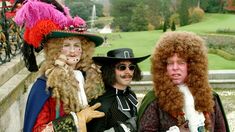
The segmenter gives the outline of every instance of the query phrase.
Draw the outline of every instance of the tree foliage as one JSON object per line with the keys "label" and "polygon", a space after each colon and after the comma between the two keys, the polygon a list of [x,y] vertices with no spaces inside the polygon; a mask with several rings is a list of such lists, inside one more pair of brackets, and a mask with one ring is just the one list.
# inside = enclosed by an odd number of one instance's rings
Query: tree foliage
{"label": "tree foliage", "polygon": [[145,16],[143,12],[142,14],[143,10],[143,6],[141,5],[139,5],[134,9],[130,25],[131,29],[129,30],[134,31],[143,31],[148,29],[148,23],[146,19],[145,20]]}
{"label": "tree foliage", "polygon": [[171,31],[175,31],[176,30],[176,26],[174,21],[173,20],[171,27]]}
{"label": "tree foliage", "polygon": [[226,0],[226,5],[225,9],[229,11],[233,11],[234,13],[235,9],[235,0]]}
{"label": "tree foliage", "polygon": [[179,10],[180,20],[180,26],[184,26],[189,24],[189,14],[188,10],[190,7],[190,0],[182,0],[180,6]]}
{"label": "tree foliage", "polygon": [[150,25],[154,26],[155,29],[159,29],[157,28],[161,27],[161,19],[160,6],[158,5],[161,5],[161,1],[159,0],[145,0],[140,4],[143,4],[144,9],[143,12],[145,15],[146,20],[147,20]]}
{"label": "tree foliage", "polygon": [[163,32],[166,32],[167,30],[167,23],[168,22],[164,21],[163,28]]}
{"label": "tree foliage", "polygon": [[204,15],[204,12],[201,8],[197,7],[195,8],[190,8],[189,12],[190,22],[191,23],[195,23],[199,22],[203,19]]}
{"label": "tree foliage", "polygon": [[65,1],[66,3],[64,4],[70,8],[70,12],[72,16],[79,16],[85,20],[88,21],[92,20],[91,19],[93,5],[96,5],[96,15],[97,17],[102,16],[103,16],[103,6],[101,4],[95,3],[90,0],[74,0],[72,1]]}
{"label": "tree foliage", "polygon": [[224,10],[225,2],[229,0],[200,0],[200,6],[205,12],[212,13],[217,13],[224,12]]}
{"label": "tree foliage", "polygon": [[[162,29],[166,23],[166,27],[172,27],[173,23],[178,26],[184,26],[192,23],[201,21],[204,15],[204,12],[219,12],[224,6],[224,0],[110,0],[111,8],[110,6],[111,13],[109,14],[113,17],[112,28],[121,31],[140,31],[145,30]],[[235,1],[235,0],[226,0],[229,1]]]}
{"label": "tree foliage", "polygon": [[133,15],[133,11],[136,6],[137,1],[133,0],[113,0],[109,1],[111,2],[111,16],[113,16],[114,17],[112,25],[112,27],[117,28],[115,29],[119,28],[120,31],[130,31],[129,23],[130,23],[132,15]]}

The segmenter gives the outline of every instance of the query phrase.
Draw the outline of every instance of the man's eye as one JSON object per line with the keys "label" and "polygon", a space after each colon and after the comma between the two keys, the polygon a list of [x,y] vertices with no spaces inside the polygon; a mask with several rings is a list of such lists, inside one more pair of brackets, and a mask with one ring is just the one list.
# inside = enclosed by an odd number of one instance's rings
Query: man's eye
{"label": "man's eye", "polygon": [[184,61],[180,61],[179,64],[186,64],[186,62]]}
{"label": "man's eye", "polygon": [[63,47],[69,47],[69,44],[63,44]]}
{"label": "man's eye", "polygon": [[81,47],[81,45],[79,44],[75,44],[74,47]]}
{"label": "man's eye", "polygon": [[173,62],[167,62],[167,65],[169,65],[173,64]]}

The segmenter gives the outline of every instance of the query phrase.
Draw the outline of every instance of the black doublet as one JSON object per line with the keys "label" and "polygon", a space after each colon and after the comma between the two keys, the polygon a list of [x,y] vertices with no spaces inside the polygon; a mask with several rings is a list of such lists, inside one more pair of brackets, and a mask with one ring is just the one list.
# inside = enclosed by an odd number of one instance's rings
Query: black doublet
{"label": "black doublet", "polygon": [[118,125],[120,122],[124,122],[132,117],[136,116],[137,114],[137,109],[136,107],[137,103],[137,99],[135,93],[128,87],[125,91],[123,90],[117,90],[111,86],[106,87],[107,91],[101,96],[96,99],[91,101],[90,105],[92,105],[100,101],[101,105],[101,107],[97,110],[104,112],[105,112],[105,117],[96,119],[93,119],[89,124],[88,122],[87,128],[88,132],[98,132],[106,130],[112,127],[114,127],[115,131],[118,131],[123,129]]}

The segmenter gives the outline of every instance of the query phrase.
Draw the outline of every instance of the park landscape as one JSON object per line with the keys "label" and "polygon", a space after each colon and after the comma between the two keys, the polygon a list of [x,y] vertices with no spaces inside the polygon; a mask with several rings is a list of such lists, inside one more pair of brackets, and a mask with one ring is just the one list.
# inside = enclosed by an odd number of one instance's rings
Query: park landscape
{"label": "park landscape", "polygon": [[[196,23],[191,23],[190,25],[180,26],[176,25],[176,31],[188,31],[193,32],[201,36],[205,41],[207,45],[208,49],[209,70],[235,70],[235,24],[233,23],[235,20],[234,14],[212,13],[205,13],[202,20]],[[115,31],[111,33],[103,34],[100,33],[100,35],[107,38],[106,42],[101,46],[96,48],[95,55],[99,55],[103,56],[108,50],[116,48],[127,47],[132,48],[136,56],[141,56],[152,53],[155,45],[160,36],[164,33],[162,29],[156,30],[152,29],[147,31],[131,31],[127,32]],[[235,89],[223,88],[213,88],[220,96],[230,125],[230,131],[235,131],[235,126],[234,128],[235,120]],[[148,59],[138,65],[143,69],[141,70],[146,72],[150,71],[150,60]],[[113,18],[105,16],[106,17],[99,17],[97,21],[107,21],[103,24],[109,24],[109,22],[112,22]],[[149,91],[148,90],[137,93],[140,102],[145,93]],[[168,27],[167,32],[172,31]]]}
{"label": "park landscape", "polygon": [[[139,56],[147,54],[151,54],[154,47],[156,43],[159,38],[163,33],[163,31],[161,30],[155,30],[151,31],[131,32],[117,32],[109,34],[106,34],[108,36],[107,43],[109,44],[98,47],[97,46],[95,54],[98,55],[104,55],[104,53],[110,49],[122,47],[127,47],[131,48],[136,52],[136,56]],[[233,14],[206,14],[204,19],[201,22],[181,27],[177,27],[175,31],[188,31],[196,33],[202,36],[202,37],[205,36],[209,35],[216,38],[217,36],[221,36],[221,39],[225,38],[228,36],[232,38],[234,38],[234,43],[235,41],[235,26],[233,23],[234,20],[235,22],[235,18]],[[209,62],[209,69],[212,70],[231,69],[235,69],[235,60],[228,60],[217,54],[213,54],[209,52],[208,54]],[[149,71],[150,69],[150,64],[149,60],[146,60],[146,61],[140,64],[141,68],[145,71]],[[233,33],[229,34],[223,34],[215,32],[218,30],[223,30],[222,29],[226,30],[227,29],[234,30]],[[234,48],[232,50],[231,52],[235,53],[235,43],[231,44],[227,43],[226,46],[230,46]],[[166,30],[170,32],[170,29]],[[100,34],[104,36],[105,34]],[[228,41],[230,40],[225,40]]]}

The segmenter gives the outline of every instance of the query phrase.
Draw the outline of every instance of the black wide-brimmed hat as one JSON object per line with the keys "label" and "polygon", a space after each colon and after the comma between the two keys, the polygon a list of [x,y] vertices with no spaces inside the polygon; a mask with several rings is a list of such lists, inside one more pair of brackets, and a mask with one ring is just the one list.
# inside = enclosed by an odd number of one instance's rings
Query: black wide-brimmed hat
{"label": "black wide-brimmed hat", "polygon": [[135,63],[138,63],[148,58],[151,55],[147,55],[142,57],[134,57],[134,54],[132,49],[128,48],[120,48],[118,49],[110,50],[107,54],[107,56],[99,56],[93,57],[93,59],[97,64],[101,65],[114,62],[116,61],[127,60],[131,61]]}

